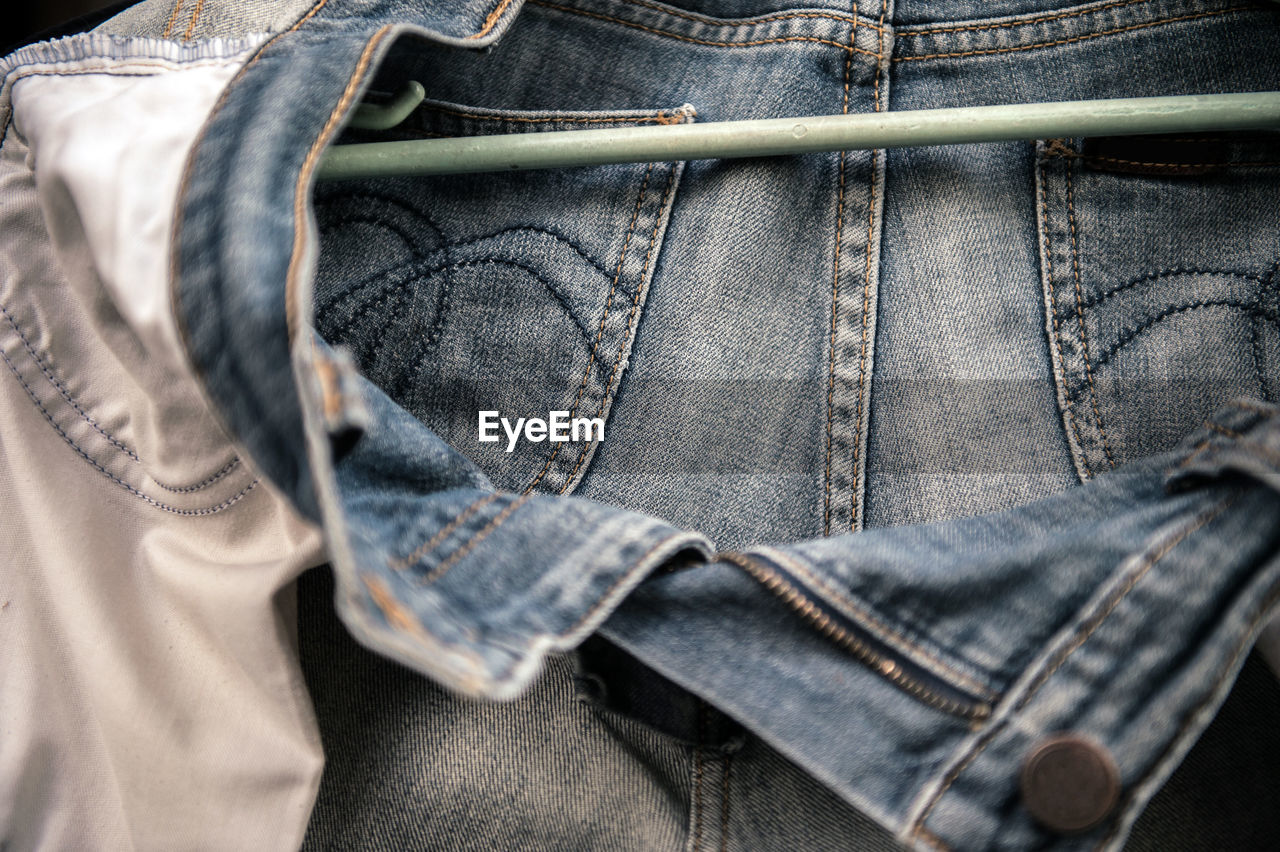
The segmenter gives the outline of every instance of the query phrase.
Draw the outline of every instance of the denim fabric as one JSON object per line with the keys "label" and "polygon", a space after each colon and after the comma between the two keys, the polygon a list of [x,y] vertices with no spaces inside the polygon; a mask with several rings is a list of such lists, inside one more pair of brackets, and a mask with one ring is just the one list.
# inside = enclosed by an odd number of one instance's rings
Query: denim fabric
{"label": "denim fabric", "polygon": [[[260,51],[229,89],[194,153],[178,232],[178,293],[192,353],[229,423],[262,465],[331,535],[339,612],[360,642],[466,694],[504,698],[526,689],[545,653],[578,645],[646,575],[667,564],[611,618],[604,634],[680,685],[720,707],[903,840],[922,846],[1115,845],[1209,717],[1273,601],[1276,497],[1257,468],[1274,449],[1273,409],[1231,409],[1209,421],[1229,433],[1253,486],[1216,481],[1170,495],[1161,483],[1174,446],[1234,396],[1269,398],[1279,364],[1274,282],[1280,250],[1275,136],[1158,140],[1136,156],[1114,139],[1076,139],[454,178],[370,181],[308,189],[317,154],[357,100],[421,79],[430,100],[391,136],[414,137],[1275,87],[1277,16],[1271,7],[1163,0],[1044,10],[1014,4],[997,20],[963,3],[854,9],[671,8],[645,2],[530,2],[485,10],[321,3]],[[1104,745],[1122,768],[1124,805],[1097,830],[1067,839],[1039,827],[1018,803],[1018,766],[1038,735],[1073,729]],[[481,408],[515,417],[562,409],[608,419],[609,439],[571,447],[526,443],[510,454],[478,442],[471,420]],[[918,524],[997,510],[1008,513],[930,528]],[[1187,469],[1198,470],[1217,452],[1212,441]]]}
{"label": "denim fabric", "polygon": [[889,834],[756,737],[746,737],[709,706],[696,707],[688,738],[669,737],[585,697],[583,669],[567,656],[555,655],[527,694],[508,704],[461,701],[430,681],[357,645],[333,612],[334,583],[328,570],[304,574],[299,583],[299,635],[303,666],[325,746],[326,770],[303,849],[629,850],[730,849],[855,849],[882,852],[901,848]]}
{"label": "denim fabric", "polygon": [[231,38],[278,32],[293,24],[310,6],[309,0],[292,0],[288,2],[260,3],[227,2],[223,0],[145,0],[122,11],[95,28],[94,32],[133,37],[143,37],[181,41],[199,41],[217,38]]}
{"label": "denim fabric", "polygon": [[[1179,453],[1132,464],[1083,486],[1009,512],[932,525],[894,528],[719,557],[720,564],[664,576],[647,583],[606,624],[604,634],[738,718],[870,814],[916,842],[960,848],[1026,848],[1046,842],[1042,830],[1021,807],[1016,768],[1037,741],[1059,731],[1083,732],[1105,744],[1118,763],[1127,798],[1118,822],[1062,842],[1065,849],[1112,844],[1207,720],[1280,593],[1280,501],[1275,487],[1280,431],[1276,408],[1244,404],[1222,410]],[[778,623],[787,607],[798,617]],[[851,670],[850,656],[866,664]]]}
{"label": "denim fabric", "polygon": [[[647,781],[683,800],[709,783],[757,796],[773,782],[793,801],[804,772],[854,812],[916,848],[1115,847],[1214,713],[1275,601],[1278,430],[1280,199],[1277,134],[1149,140],[1071,139],[430,179],[391,179],[312,187],[318,155],[331,142],[1280,87],[1280,13],[1271,5],[1213,0],[1131,0],[1067,7],[1023,0],[817,5],[719,0],[674,6],[639,0],[533,0],[450,4],[320,0],[254,51],[212,109],[177,193],[172,286],[187,349],[219,414],[259,467],[328,536],[338,614],[361,644],[467,697],[532,701],[477,725],[461,699],[428,687],[412,695],[403,730],[496,730],[552,707],[565,716],[567,669],[556,655],[598,633],[668,680],[670,719],[650,692],[620,701],[676,742],[633,730],[600,740],[597,720],[551,739],[589,754],[593,779],[625,749],[659,752]],[[1111,753],[1123,781],[1122,806],[1088,834],[1063,837],[1034,822],[1019,800],[1018,769],[1038,738],[1067,729]],[[650,809],[628,837],[639,846],[783,847],[824,815],[784,813],[785,831],[752,834],[725,803],[715,819],[699,805]],[[475,416],[491,408],[515,419],[562,409],[607,420],[604,441],[520,444],[511,454],[477,440]],[[343,130],[354,105],[395,91],[408,78],[425,84],[429,101],[389,135]],[[703,701],[734,718],[757,762],[707,759],[709,741],[685,736]],[[448,752],[393,763],[388,790],[426,765],[438,778]],[[443,846],[452,841],[410,825],[394,835]],[[694,762],[696,783],[664,782],[681,760]],[[532,830],[556,837],[563,814],[553,810]],[[520,750],[480,741],[490,760]]]}

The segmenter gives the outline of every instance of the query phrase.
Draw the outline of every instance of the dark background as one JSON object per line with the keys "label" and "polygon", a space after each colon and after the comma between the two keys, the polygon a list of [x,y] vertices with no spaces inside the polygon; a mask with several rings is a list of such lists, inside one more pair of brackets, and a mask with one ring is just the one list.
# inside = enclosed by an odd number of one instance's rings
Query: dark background
{"label": "dark background", "polygon": [[28,1],[0,17],[0,55],[6,55],[21,46],[31,42],[87,30],[139,0],[46,0]]}

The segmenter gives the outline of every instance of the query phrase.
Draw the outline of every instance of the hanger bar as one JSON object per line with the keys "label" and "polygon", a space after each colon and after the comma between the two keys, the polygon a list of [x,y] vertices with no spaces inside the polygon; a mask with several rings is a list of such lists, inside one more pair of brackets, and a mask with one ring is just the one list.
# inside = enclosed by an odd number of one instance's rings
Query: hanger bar
{"label": "hanger bar", "polygon": [[410,80],[388,103],[379,105],[364,103],[357,106],[347,126],[358,129],[383,130],[391,129],[405,120],[425,98],[425,89],[418,81]]}
{"label": "hanger bar", "polygon": [[316,178],[330,180],[412,175],[421,176],[629,163],[786,155],[828,151],[1086,136],[1106,136],[1280,128],[1280,92],[1241,93],[1041,103],[670,125],[507,134],[485,136],[340,145],[325,151]]}

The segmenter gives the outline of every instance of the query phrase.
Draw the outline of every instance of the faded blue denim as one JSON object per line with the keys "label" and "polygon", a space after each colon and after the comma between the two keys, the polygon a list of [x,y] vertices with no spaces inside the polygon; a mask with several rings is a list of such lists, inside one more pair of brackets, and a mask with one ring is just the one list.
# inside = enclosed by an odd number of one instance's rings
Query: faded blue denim
{"label": "faded blue denim", "polygon": [[[309,186],[315,159],[356,103],[420,79],[430,100],[387,139],[1280,87],[1280,14],[1271,6],[1199,0],[1151,0],[1062,8],[1035,2],[903,2],[859,9],[715,0],[684,9],[636,0],[439,4],[329,2],[265,45],[229,89],[193,154],[175,240],[177,301],[194,359],[220,412],[266,474],[329,533],[341,616],[358,641],[464,695],[509,700],[530,686],[549,652],[569,652],[595,631],[725,713],[902,840],[924,848],[1081,848],[1117,843],[1216,709],[1276,596],[1280,418],[1269,404],[1280,377],[1280,141],[1272,134],[1127,143],[1075,139]],[[1100,828],[1066,838],[1038,826],[1018,803],[1018,767],[1039,736],[1070,729],[1102,743],[1122,770],[1123,804]],[[512,454],[476,438],[477,409],[518,417],[564,409],[607,418],[607,439],[588,445],[521,444]]]}

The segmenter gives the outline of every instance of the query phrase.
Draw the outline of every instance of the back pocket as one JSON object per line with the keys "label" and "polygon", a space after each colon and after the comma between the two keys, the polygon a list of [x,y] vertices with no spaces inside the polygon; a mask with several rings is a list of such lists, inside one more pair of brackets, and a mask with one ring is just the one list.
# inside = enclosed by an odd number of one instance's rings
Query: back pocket
{"label": "back pocket", "polygon": [[1136,458],[1170,449],[1228,399],[1241,395],[1272,400],[1280,381],[1280,300],[1276,299],[1280,259],[1280,133],[1052,140],[1037,144],[1037,203],[1047,335],[1066,432],[1082,479]]}
{"label": "back pocket", "polygon": [[[316,327],[327,342],[348,348],[366,376],[507,490],[569,491],[581,479],[598,443],[598,429],[569,443],[519,439],[512,451],[501,427],[498,442],[479,441],[478,412],[494,410],[514,424],[520,418],[547,418],[552,411],[570,412],[569,417],[607,419],[638,326],[681,171],[679,162],[421,178],[415,177],[321,184],[314,201],[321,242],[316,284]],[[390,138],[456,136],[680,123],[692,120],[692,107],[655,111],[548,113],[498,111],[427,101]]]}

